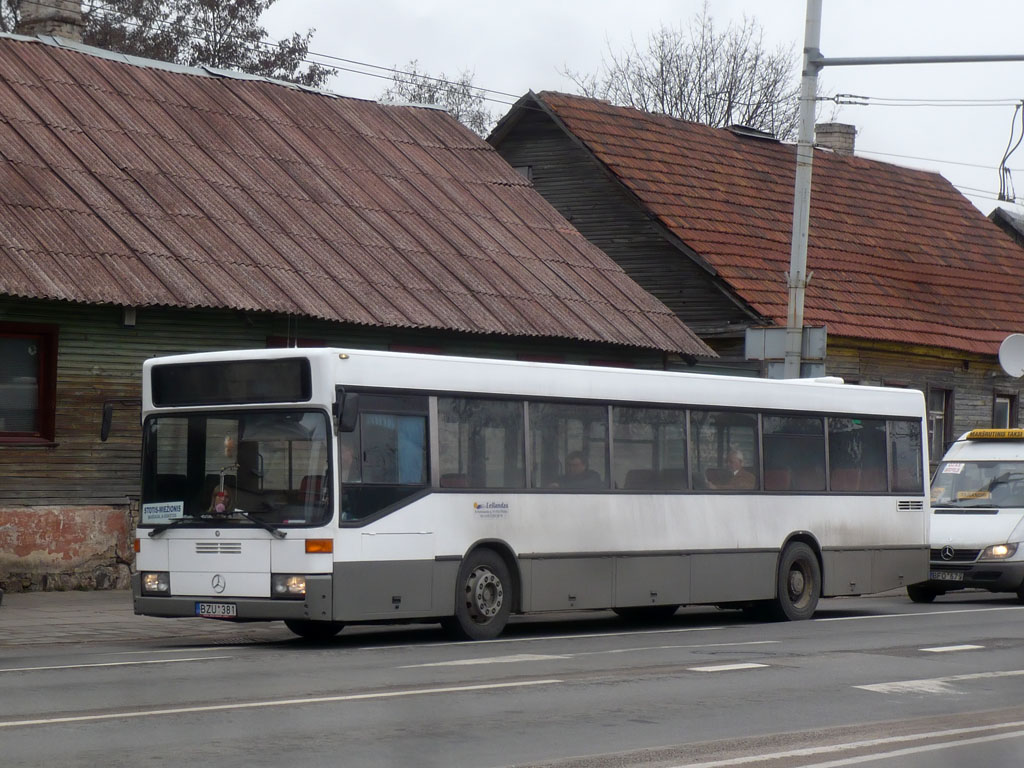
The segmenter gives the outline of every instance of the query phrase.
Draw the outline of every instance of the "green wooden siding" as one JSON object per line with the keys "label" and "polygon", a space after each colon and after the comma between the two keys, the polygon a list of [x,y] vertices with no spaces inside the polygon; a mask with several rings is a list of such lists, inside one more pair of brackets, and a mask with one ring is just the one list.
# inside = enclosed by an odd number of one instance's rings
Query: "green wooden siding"
{"label": "green wooden siding", "polygon": [[108,442],[99,441],[103,402],[108,399],[139,398],[142,362],[151,357],[184,352],[266,347],[269,336],[322,340],[329,345],[359,348],[388,349],[391,345],[438,350],[447,354],[515,358],[519,355],[550,357],[577,363],[602,363],[664,368],[663,356],[656,352],[566,341],[492,337],[472,337],[426,331],[405,331],[341,325],[329,322],[218,310],[138,309],[135,327],[123,328],[120,307],[0,299],[0,318],[11,323],[48,323],[59,327],[55,444],[34,446],[0,443],[0,505],[119,505],[138,495],[138,470],[141,433],[138,408],[116,408]]}

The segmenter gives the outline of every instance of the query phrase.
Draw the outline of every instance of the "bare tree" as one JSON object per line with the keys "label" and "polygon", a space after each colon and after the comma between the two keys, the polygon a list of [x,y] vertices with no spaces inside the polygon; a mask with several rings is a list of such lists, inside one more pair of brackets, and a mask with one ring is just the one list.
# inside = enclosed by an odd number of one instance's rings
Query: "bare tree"
{"label": "bare tree", "polygon": [[[261,17],[278,0],[83,0],[83,42],[112,51],[194,66],[207,65],[238,70],[313,86],[321,86],[333,72],[328,68],[306,61],[312,30],[277,41],[270,40],[267,31],[258,23]],[[18,27],[20,0],[0,0],[0,31],[13,32]]]}
{"label": "bare tree", "polygon": [[19,8],[20,0],[0,0],[0,32],[7,33],[14,33],[19,19]]}
{"label": "bare tree", "polygon": [[582,74],[567,70],[563,73],[574,81],[582,94],[621,105],[719,127],[740,124],[771,133],[782,141],[795,139],[798,128],[799,63],[792,45],[769,52],[764,47],[763,30],[757,21],[744,16],[741,25],[730,24],[723,33],[716,28],[706,0],[702,9],[686,28],[663,26],[649,36],[646,49],[642,49],[634,42],[631,49],[616,54],[610,47],[598,73]]}
{"label": "bare tree", "polygon": [[458,80],[449,80],[444,73],[434,76],[428,75],[418,69],[418,62],[414,59],[402,70],[395,69],[394,84],[379,97],[383,101],[400,101],[441,106],[456,119],[481,136],[485,136],[494,125],[495,118],[485,106],[485,96],[483,91],[473,85],[473,72],[463,70]]}

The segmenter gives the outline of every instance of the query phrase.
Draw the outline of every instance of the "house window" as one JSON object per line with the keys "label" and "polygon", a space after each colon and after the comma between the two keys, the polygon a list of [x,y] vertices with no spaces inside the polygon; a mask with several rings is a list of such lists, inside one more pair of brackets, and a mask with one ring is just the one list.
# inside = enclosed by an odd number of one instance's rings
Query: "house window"
{"label": "house window", "polygon": [[533,176],[533,167],[530,165],[520,165],[516,166],[512,166],[514,170],[527,180],[532,182]]}
{"label": "house window", "polygon": [[1012,395],[1004,395],[996,394],[994,400],[992,427],[996,428],[1009,428],[1016,423],[1016,397]]}
{"label": "house window", "polygon": [[937,462],[944,454],[946,445],[949,441],[952,428],[952,414],[953,394],[951,390],[936,388],[929,388],[928,396],[929,451],[932,462]]}
{"label": "house window", "polygon": [[54,422],[56,379],[57,326],[9,324],[0,324],[0,442],[48,442],[54,440]]}

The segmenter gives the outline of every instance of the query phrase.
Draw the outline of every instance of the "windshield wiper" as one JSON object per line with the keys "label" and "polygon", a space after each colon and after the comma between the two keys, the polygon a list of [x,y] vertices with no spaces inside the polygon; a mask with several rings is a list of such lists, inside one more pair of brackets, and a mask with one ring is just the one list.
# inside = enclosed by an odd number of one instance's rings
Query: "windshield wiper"
{"label": "windshield wiper", "polygon": [[287,533],[272,525],[255,517],[245,510],[235,508],[230,512],[226,512],[222,514],[207,514],[177,518],[166,523],[157,526],[148,532],[148,537],[155,537],[172,528],[185,523],[194,522],[214,523],[219,519],[224,519],[233,515],[238,515],[271,533],[275,538],[282,539],[286,537]]}
{"label": "windshield wiper", "polygon": [[164,532],[169,529],[188,522],[206,521],[205,517],[188,515],[184,517],[174,519],[166,523],[154,527],[148,534],[149,537],[154,537]]}
{"label": "windshield wiper", "polygon": [[276,538],[283,539],[287,536],[287,532],[281,530],[271,524],[257,518],[248,512],[244,510],[236,508],[229,514],[238,515],[269,532]]}
{"label": "windshield wiper", "polygon": [[1024,473],[1020,472],[1006,472],[992,479],[988,485],[988,489],[990,490],[999,485],[1004,485],[1013,482],[1024,480]]}

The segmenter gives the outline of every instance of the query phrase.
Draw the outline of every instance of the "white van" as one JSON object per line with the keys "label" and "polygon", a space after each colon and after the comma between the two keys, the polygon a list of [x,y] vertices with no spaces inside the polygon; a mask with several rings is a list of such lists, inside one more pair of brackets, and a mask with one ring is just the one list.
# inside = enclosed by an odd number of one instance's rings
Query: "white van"
{"label": "white van", "polygon": [[968,588],[1014,593],[1024,603],[1024,429],[977,429],[966,433],[951,446],[936,470],[931,487],[930,567],[929,580],[907,587],[912,601],[926,603],[949,591]]}

